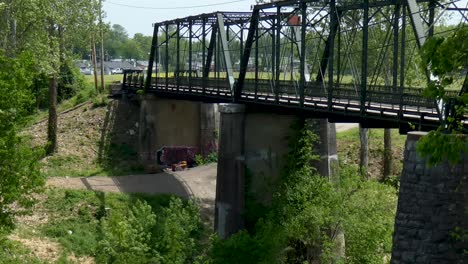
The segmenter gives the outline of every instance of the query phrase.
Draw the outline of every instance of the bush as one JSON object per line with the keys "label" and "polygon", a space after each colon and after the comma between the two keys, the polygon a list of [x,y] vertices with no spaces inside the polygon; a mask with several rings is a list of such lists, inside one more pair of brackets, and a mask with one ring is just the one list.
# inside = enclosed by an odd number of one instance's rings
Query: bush
{"label": "bush", "polygon": [[159,259],[156,253],[152,251],[151,244],[151,231],[156,222],[156,217],[153,213],[150,206],[144,202],[138,200],[127,215],[121,212],[111,213],[109,217],[103,218],[101,223],[102,235],[102,240],[99,242],[97,258],[98,262],[111,263],[149,263],[153,257]]}
{"label": "bush", "polygon": [[201,250],[200,241],[203,233],[198,208],[194,203],[190,202],[186,204],[179,198],[172,198],[169,203],[169,206],[161,208],[160,214],[156,215],[152,210],[151,206],[144,202],[137,200],[135,204],[128,213],[118,212],[111,212],[109,216],[102,219],[101,227],[102,235],[102,241],[99,242],[97,258],[98,262],[106,263],[192,263],[197,259],[197,255]]}
{"label": "bush", "polygon": [[210,256],[214,263],[309,263],[315,261],[326,263],[336,262],[336,245],[333,234],[343,231],[346,239],[346,263],[381,263],[390,253],[397,197],[393,187],[373,181],[362,179],[356,167],[342,167],[340,171],[340,182],[330,182],[328,178],[321,177],[310,165],[316,157],[311,151],[316,139],[304,122],[295,127],[296,135],[291,138],[291,150],[278,190],[266,215],[257,221],[255,228],[250,234],[244,231],[234,235],[225,241],[214,240]]}

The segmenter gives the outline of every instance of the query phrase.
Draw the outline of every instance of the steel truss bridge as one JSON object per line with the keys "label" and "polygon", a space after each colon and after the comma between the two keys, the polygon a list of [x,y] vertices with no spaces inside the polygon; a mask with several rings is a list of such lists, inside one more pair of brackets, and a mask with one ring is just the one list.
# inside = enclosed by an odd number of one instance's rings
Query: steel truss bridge
{"label": "steel truss bridge", "polygon": [[[468,89],[467,69],[454,74],[465,82],[456,90],[448,91],[442,101],[424,97],[422,88],[430,75],[418,65],[418,51],[428,37],[437,35],[444,36],[451,34],[459,27],[466,27],[468,20],[468,8],[460,6],[460,1],[414,0],[288,0],[254,6],[252,12],[217,12],[155,23],[147,71],[126,70],[124,74],[123,91],[130,93],[140,90],[163,97],[211,102],[231,102],[244,104],[261,111],[296,114],[305,116],[329,118],[333,122],[360,122],[364,127],[399,128],[402,133],[411,130],[432,130],[445,123],[460,98]],[[454,26],[437,27],[451,13],[449,20]],[[465,133],[468,127],[467,116],[457,117],[464,123]]]}

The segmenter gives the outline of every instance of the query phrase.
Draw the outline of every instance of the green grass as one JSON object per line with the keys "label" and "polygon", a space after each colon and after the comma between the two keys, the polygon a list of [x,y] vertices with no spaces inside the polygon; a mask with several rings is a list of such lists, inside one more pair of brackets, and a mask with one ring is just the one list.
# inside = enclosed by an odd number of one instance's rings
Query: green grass
{"label": "green grass", "polygon": [[62,246],[67,254],[73,253],[77,256],[95,256],[97,247],[101,237],[100,224],[99,220],[108,214],[127,212],[134,203],[138,200],[144,201],[150,205],[156,214],[161,208],[169,206],[170,195],[154,195],[109,193],[97,192],[86,190],[71,190],[51,189],[46,192],[47,198],[43,205],[47,210],[51,216],[49,222],[40,228],[40,234],[56,241]]}
{"label": "green grass", "polygon": [[[342,164],[347,165],[359,165],[360,144],[359,133],[359,128],[354,128],[346,131],[337,133],[338,156]],[[384,140],[384,129],[369,129],[369,171],[373,177],[377,178],[381,177],[383,168]],[[397,129],[392,129],[391,133],[392,141],[393,167],[392,165],[393,175],[400,175],[401,173],[404,147],[406,140],[406,135],[400,135]]]}
{"label": "green grass", "polygon": [[[103,101],[105,100],[100,98],[108,96],[105,94],[98,94],[92,86],[86,85],[83,89],[79,91],[76,95],[67,100],[64,100],[57,105],[57,112],[59,113],[65,111],[74,107],[82,103],[93,100],[93,102],[99,103],[99,101]],[[38,122],[47,118],[48,116],[48,109],[37,109],[35,113],[29,116],[24,123],[24,127],[27,127]]]}
{"label": "green grass", "polygon": [[83,165],[80,157],[74,156],[61,156],[57,155],[49,158],[47,162],[42,165],[42,174],[47,177],[58,176],[83,177],[95,176],[98,175],[113,176],[113,175],[106,173],[104,168],[96,162],[90,165],[84,166]]}
{"label": "green grass", "polygon": [[22,264],[26,263],[31,264],[46,264],[47,262],[41,260],[31,255],[31,250],[24,247],[21,243],[15,241],[7,240],[8,239],[3,240],[0,236],[0,264]]}
{"label": "green grass", "polygon": [[[105,86],[107,87],[108,84],[119,81],[123,81],[123,74],[118,74],[114,75],[104,75]],[[94,87],[94,75],[85,75],[84,78],[86,82],[93,85],[93,89]],[[100,87],[101,82],[100,79],[100,75],[98,75],[98,86]]]}

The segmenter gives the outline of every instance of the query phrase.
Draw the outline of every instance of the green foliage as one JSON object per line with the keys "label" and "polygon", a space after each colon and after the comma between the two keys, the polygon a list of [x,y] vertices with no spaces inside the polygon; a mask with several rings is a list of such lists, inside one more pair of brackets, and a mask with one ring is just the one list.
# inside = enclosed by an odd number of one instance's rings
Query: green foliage
{"label": "green foliage", "polygon": [[347,263],[382,263],[383,256],[390,256],[395,213],[396,213],[397,197],[396,191],[393,187],[371,180],[363,180],[359,176],[357,167],[349,167],[340,169],[342,195],[341,200],[344,208],[343,227],[345,233],[346,243],[346,247]]}
{"label": "green foliage", "polygon": [[194,258],[200,249],[197,239],[201,238],[201,231],[202,227],[201,223],[201,219],[199,215],[198,208],[192,201],[185,205],[184,205],[181,199],[172,199],[170,202],[169,207],[163,208],[159,217],[158,218],[158,223],[154,228],[153,238],[152,242],[155,246],[156,251],[160,253],[161,257],[161,263],[191,263]]}
{"label": "green foliage", "polygon": [[204,233],[197,205],[192,202],[186,202],[168,195],[145,195],[141,194],[129,195],[76,190],[66,190],[52,189],[47,192],[48,197],[43,206],[55,216],[55,217],[40,229],[42,234],[55,239],[60,243],[67,253],[73,253],[78,256],[95,256],[98,263],[192,263],[197,259],[201,258],[196,255],[204,251],[201,244]]}
{"label": "green foliage", "polygon": [[107,105],[108,105],[109,101],[108,96],[104,94],[98,94],[98,95],[92,98],[93,106],[94,107],[103,107]]}
{"label": "green foliage", "polygon": [[422,137],[418,142],[417,148],[418,152],[423,154],[424,156],[428,158],[428,163],[432,165],[438,164],[443,161],[448,161],[453,164],[460,162],[463,153],[468,153],[468,144],[466,136],[462,134],[456,133],[447,134],[441,129],[437,129],[439,130],[429,132],[426,136]]}
{"label": "green foliage", "polygon": [[27,70],[30,66],[27,57],[20,57],[16,60],[8,59],[0,51],[0,228],[5,229],[13,227],[13,216],[19,212],[10,207],[15,202],[27,208],[32,205],[33,199],[32,194],[40,189],[44,182],[38,171],[37,161],[42,153],[32,149],[21,137],[17,136],[15,128],[18,124],[23,121],[31,106],[31,95],[27,88],[31,83]]}
{"label": "green foliage", "polygon": [[152,250],[150,245],[151,237],[151,230],[156,222],[156,217],[153,213],[150,206],[144,202],[137,201],[137,203],[132,207],[128,213],[120,212],[112,212],[109,217],[102,220],[101,225],[102,239],[99,243],[98,254],[98,261],[104,263],[147,263],[151,261],[152,256],[159,258]]}
{"label": "green foliage", "polygon": [[[148,55],[147,52],[151,46],[152,36],[145,36],[140,33],[136,33],[133,38],[129,38],[128,34],[125,29],[121,25],[115,24],[106,30],[105,36],[106,42],[106,49],[109,53],[109,57],[117,59],[119,58],[128,59],[146,60]],[[83,56],[87,56],[87,52],[84,52]]]}
{"label": "green foliage", "polygon": [[382,263],[383,259],[390,254],[394,219],[397,199],[394,188],[377,182],[362,179],[356,167],[340,168],[340,181],[332,182],[318,175],[315,169],[309,164],[318,157],[312,151],[318,137],[311,133],[309,124],[302,120],[295,125],[296,134],[291,137],[291,151],[281,180],[281,184],[275,196],[271,207],[264,217],[258,220],[254,230],[250,233],[242,231],[223,241],[215,239],[210,253],[213,263],[304,263],[312,261],[320,261],[325,264],[335,262],[335,236],[341,229],[344,233],[346,240],[346,263]]}
{"label": "green foliage", "polygon": [[32,256],[30,251],[22,246],[20,242],[15,242],[5,239],[0,236],[0,264],[22,264],[26,263],[31,264],[45,264],[46,262]]}
{"label": "green foliage", "polygon": [[204,156],[200,154],[196,154],[195,157],[195,163],[199,166],[211,163],[216,163],[218,159],[217,152],[210,152],[206,157],[202,157]]}
{"label": "green foliage", "polygon": [[197,206],[191,202],[184,204],[179,198],[172,198],[168,207],[162,207],[157,215],[152,210],[151,206],[143,202],[138,202],[132,206],[129,212],[116,213],[112,212],[109,216],[103,219],[101,224],[103,237],[99,243],[98,252],[98,261],[105,263],[192,263],[200,249],[198,245],[202,227]]}
{"label": "green foliage", "polygon": [[464,117],[468,112],[468,94],[464,94],[455,98],[448,98],[446,95],[446,88],[453,83],[456,77],[462,74],[466,74],[466,63],[468,60],[468,28],[461,26],[451,36],[445,37],[434,37],[427,40],[421,51],[422,62],[421,67],[427,70],[437,78],[436,80],[430,80],[425,90],[425,94],[430,97],[436,99],[454,103],[456,106],[452,109],[453,113],[441,126],[438,130],[432,131],[418,142],[418,150],[423,156],[428,157],[428,163],[434,165],[444,160],[448,160],[453,163],[459,162],[461,155],[468,153],[468,138],[460,135],[463,131],[463,122],[455,117]]}

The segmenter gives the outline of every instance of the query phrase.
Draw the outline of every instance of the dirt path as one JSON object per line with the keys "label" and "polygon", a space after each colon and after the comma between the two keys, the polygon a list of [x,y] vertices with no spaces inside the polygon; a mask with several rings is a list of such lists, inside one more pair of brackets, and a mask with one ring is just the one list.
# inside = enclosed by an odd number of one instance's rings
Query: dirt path
{"label": "dirt path", "polygon": [[92,176],[94,177],[52,177],[47,180],[47,186],[69,189],[84,189],[108,192],[136,193],[159,194],[173,194],[185,198],[192,198],[198,200],[202,210],[202,214],[207,217],[212,223],[214,214],[214,205],[216,186],[217,163],[192,168],[184,171],[174,172],[168,170],[157,174],[133,175],[114,177]]}
{"label": "dirt path", "polygon": [[[47,186],[70,189],[84,189],[108,192],[136,193],[159,194],[173,194],[185,198],[192,198],[198,200],[202,210],[202,214],[212,222],[214,215],[214,204],[216,192],[216,185],[217,163],[201,166],[182,171],[174,172],[168,170],[157,174],[133,175],[114,177],[92,176],[94,177],[52,177],[47,180]],[[337,124],[337,131],[342,132],[357,127],[357,124],[349,124]]]}

